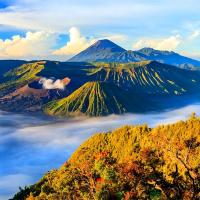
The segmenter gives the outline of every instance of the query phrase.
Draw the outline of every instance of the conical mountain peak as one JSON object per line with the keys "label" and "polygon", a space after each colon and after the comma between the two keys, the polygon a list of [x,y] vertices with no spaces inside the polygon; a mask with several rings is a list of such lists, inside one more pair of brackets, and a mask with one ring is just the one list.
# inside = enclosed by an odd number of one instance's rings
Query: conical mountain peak
{"label": "conical mountain peak", "polygon": [[[97,82],[88,82],[86,83],[67,97],[59,100],[53,101],[47,104],[44,108],[44,110],[47,114],[57,116],[65,116],[83,113],[83,114],[91,116],[99,116],[111,114],[121,114],[130,111],[136,111],[140,106],[140,102],[138,98],[134,98],[126,91],[116,85],[112,83],[95,81]],[[134,101],[134,106],[132,105]]]}
{"label": "conical mountain peak", "polygon": [[110,49],[110,52],[123,52],[126,50],[124,49],[118,45],[111,41],[107,39],[101,39],[103,40],[99,40],[93,44],[93,45],[88,48],[88,49],[92,48],[96,49],[95,48],[98,50],[99,48],[99,50]]}
{"label": "conical mountain peak", "polygon": [[73,62],[86,61],[84,62],[92,61],[102,61],[106,60],[113,55],[117,53],[122,53],[126,51],[126,50],[121,47],[113,42],[107,39],[101,39],[103,40],[99,40],[89,47],[75,56],[68,61]]}

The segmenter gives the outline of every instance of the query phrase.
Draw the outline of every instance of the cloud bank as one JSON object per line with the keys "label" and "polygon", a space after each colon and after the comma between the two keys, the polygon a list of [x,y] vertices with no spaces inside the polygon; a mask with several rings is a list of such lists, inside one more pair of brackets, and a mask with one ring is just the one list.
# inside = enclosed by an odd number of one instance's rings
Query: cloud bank
{"label": "cloud bank", "polygon": [[200,30],[194,30],[190,36],[189,37],[190,40],[194,40],[200,36]]}
{"label": "cloud bank", "polygon": [[110,131],[122,125],[131,124],[142,124],[146,123],[151,127],[155,126],[158,124],[166,124],[171,123],[188,118],[194,110],[199,116],[200,112],[200,104],[194,104],[170,111],[167,111],[159,113],[133,114],[128,114],[119,116],[117,115],[112,115],[107,117],[91,118],[80,118],[68,119],[60,121],[55,121],[55,119],[34,115],[11,114],[3,112],[0,112],[0,180],[0,199],[5,200],[13,196],[14,193],[18,191],[19,186],[23,187],[25,185],[34,183],[42,177],[44,173],[53,168],[57,168],[64,163],[80,144],[95,133]]}
{"label": "cloud bank", "polygon": [[53,52],[53,55],[72,55],[78,53],[83,50],[90,46],[91,45],[96,41],[94,40],[87,40],[86,37],[82,36],[78,28],[74,27],[71,27],[69,31],[69,38],[70,38],[66,45],[58,49]]}
{"label": "cloud bank", "polygon": [[59,35],[55,33],[47,31],[45,31],[27,32],[25,36],[14,35],[11,39],[6,39],[4,40],[0,39],[0,58],[6,59],[7,58],[23,58],[27,59],[54,58],[56,59],[56,56],[71,55],[75,54],[83,50],[93,44],[96,40],[92,39],[87,39],[86,37],[82,36],[78,28],[74,27],[73,27],[69,29],[69,41],[64,46],[59,48],[55,50],[53,50],[54,46],[56,46]]}
{"label": "cloud bank", "polygon": [[133,47],[135,49],[139,49],[145,47],[149,47],[154,48],[158,50],[169,50],[169,51],[177,49],[177,48],[181,42],[181,36],[179,35],[173,35],[175,36],[166,37],[168,38],[158,39],[147,38],[145,39],[141,39],[134,44]]}
{"label": "cloud bank", "polygon": [[8,39],[4,40],[0,39],[0,57],[3,58],[28,58],[41,57],[45,57],[51,54],[51,50],[53,46],[56,42],[56,35],[51,32],[41,31],[37,31],[39,32],[27,32],[25,36],[24,37],[17,35],[13,36],[11,39]]}
{"label": "cloud bank", "polygon": [[[123,1],[117,0],[112,0],[108,1],[104,0],[97,2],[89,0],[82,1],[80,0],[75,1],[63,0],[59,0],[59,4],[56,1],[50,0],[41,1],[37,0],[24,0],[6,1],[8,5],[0,14],[0,20],[2,24],[23,28],[41,30],[39,29],[62,31],[67,27],[75,26],[89,26],[93,29],[100,26],[110,26],[110,28],[123,27],[130,27],[131,22],[133,29],[135,24],[138,26],[144,26],[144,31],[150,23],[155,32],[155,27],[164,26],[168,28],[174,28],[178,23],[181,27],[181,22],[185,20],[190,21],[194,20],[193,16],[198,16],[199,11],[198,0],[185,0],[183,5],[182,0],[147,1],[149,0],[127,0]],[[164,23],[169,20],[169,24]],[[115,23],[122,21],[124,23]],[[198,18],[194,18],[198,21]]]}
{"label": "cloud bank", "polygon": [[0,58],[3,59],[13,58],[18,59],[29,59],[27,60],[36,59],[56,59],[67,60],[68,56],[76,54],[85,49],[96,42],[98,39],[102,39],[106,38],[118,42],[122,42],[127,39],[125,35],[117,34],[106,34],[105,37],[100,37],[95,39],[93,38],[88,38],[81,34],[80,30],[76,27],[71,27],[69,30],[69,41],[65,45],[55,49],[59,36],[59,34],[52,32],[48,31],[44,31],[26,32],[25,36],[15,35],[10,39],[0,39]]}
{"label": "cloud bank", "polygon": [[105,34],[105,36],[101,38],[101,37],[94,39],[89,39],[81,34],[80,30],[76,27],[72,27],[69,31],[69,41],[62,47],[56,50],[51,54],[60,56],[65,55],[73,55],[78,53],[87,48],[91,45],[95,43],[97,40],[102,39],[107,39],[118,42],[123,42],[127,40],[127,38],[125,35],[119,34]]}

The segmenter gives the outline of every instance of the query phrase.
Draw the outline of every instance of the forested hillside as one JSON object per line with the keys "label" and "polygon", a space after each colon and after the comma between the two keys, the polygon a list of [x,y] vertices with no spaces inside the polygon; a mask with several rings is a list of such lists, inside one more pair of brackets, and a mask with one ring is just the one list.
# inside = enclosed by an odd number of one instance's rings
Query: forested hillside
{"label": "forested hillside", "polygon": [[84,199],[89,200],[96,199],[100,200],[119,199],[129,200],[133,199],[170,200],[187,200],[191,199],[200,200],[200,119],[193,114],[187,121],[180,121],[171,125],[161,125],[154,128],[150,128],[146,125],[136,126],[125,126],[117,129],[112,132],[96,134],[83,143],[65,164],[60,169],[50,171],[39,181],[34,185],[25,188],[15,195],[14,200],[43,200],[74,199],[79,200]]}

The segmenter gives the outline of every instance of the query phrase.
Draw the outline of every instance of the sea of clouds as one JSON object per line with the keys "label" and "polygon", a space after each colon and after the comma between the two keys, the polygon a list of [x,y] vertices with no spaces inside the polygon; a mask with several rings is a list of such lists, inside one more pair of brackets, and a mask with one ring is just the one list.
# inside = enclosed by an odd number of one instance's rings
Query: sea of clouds
{"label": "sea of clouds", "polygon": [[0,112],[0,200],[5,200],[13,196],[18,190],[19,186],[23,187],[33,183],[43,176],[44,173],[53,168],[57,168],[64,163],[80,144],[93,134],[99,132],[103,132],[112,130],[117,127],[128,124],[141,124],[148,123],[151,128],[159,124],[167,124],[186,119],[195,111],[197,115],[200,114],[200,104],[194,104],[181,108],[167,111],[160,113],[134,114],[128,114],[119,116],[117,115],[111,115],[107,117],[91,118],[79,118],[62,120],[58,120],[41,116],[34,115],[12,114],[4,112]]}

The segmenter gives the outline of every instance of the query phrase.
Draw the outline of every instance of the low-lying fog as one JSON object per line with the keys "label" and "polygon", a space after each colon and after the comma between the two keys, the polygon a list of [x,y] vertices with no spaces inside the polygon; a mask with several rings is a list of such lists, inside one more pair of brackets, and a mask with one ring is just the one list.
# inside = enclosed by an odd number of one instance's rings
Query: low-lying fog
{"label": "low-lying fog", "polygon": [[140,124],[147,123],[152,127],[158,124],[170,123],[185,119],[195,111],[198,116],[200,113],[200,104],[194,104],[182,108],[160,113],[153,113],[137,115],[133,114],[129,114],[121,116],[111,116],[99,118],[84,118],[63,121],[61,122],[56,122],[51,119],[42,117],[17,114],[11,114],[3,112],[0,112],[0,200],[4,200],[14,196],[12,195],[18,191],[19,186],[23,187],[33,183],[42,177],[45,172],[53,168],[57,168],[66,161],[75,149],[85,140],[93,134],[97,132],[108,131],[125,124]]}

